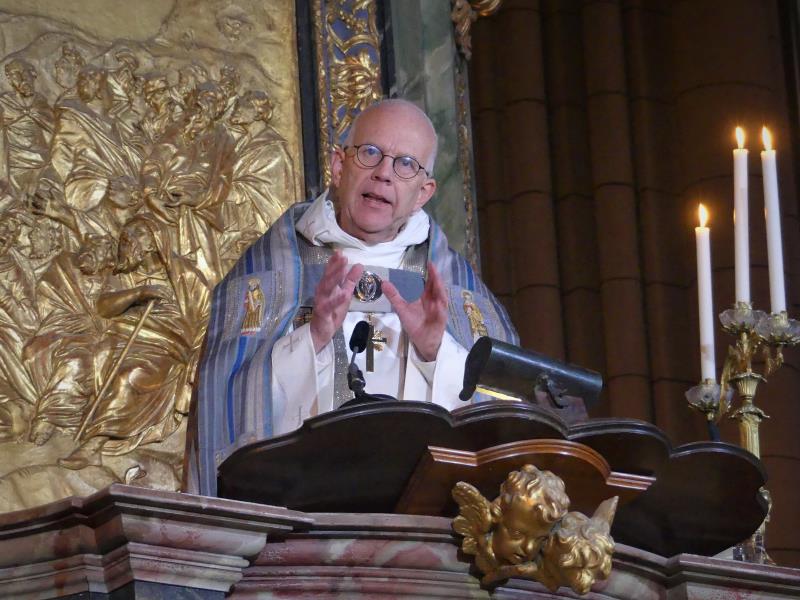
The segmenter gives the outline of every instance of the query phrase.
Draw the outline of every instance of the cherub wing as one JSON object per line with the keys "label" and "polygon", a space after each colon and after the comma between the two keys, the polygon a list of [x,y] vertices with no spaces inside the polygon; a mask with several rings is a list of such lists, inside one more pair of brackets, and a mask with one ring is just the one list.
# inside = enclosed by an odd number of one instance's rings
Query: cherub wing
{"label": "cherub wing", "polygon": [[613,523],[618,503],[618,496],[615,496],[606,500],[599,505],[593,514],[592,519],[607,526],[609,531]]}
{"label": "cherub wing", "polygon": [[453,489],[452,496],[459,506],[459,514],[453,521],[453,529],[464,537],[462,549],[465,553],[476,554],[482,546],[482,540],[493,524],[493,520],[490,508],[492,504],[473,486],[464,482],[458,482]]}

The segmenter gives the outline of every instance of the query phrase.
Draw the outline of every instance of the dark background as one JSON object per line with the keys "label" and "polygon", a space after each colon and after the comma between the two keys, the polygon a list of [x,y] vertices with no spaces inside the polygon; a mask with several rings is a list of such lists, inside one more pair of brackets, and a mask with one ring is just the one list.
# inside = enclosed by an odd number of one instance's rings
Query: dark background
{"label": "dark background", "polygon": [[[735,125],[745,127],[750,157],[751,288],[755,308],[770,310],[760,155],[760,126],[769,126],[778,155],[788,312],[800,319],[800,232],[796,189],[798,140],[798,7],[793,0],[506,0],[498,13],[475,22],[470,77],[483,275],[509,308],[526,347],[603,372],[606,388],[594,416],[623,416],[651,421],[666,431],[675,445],[707,438],[703,417],[688,408],[683,393],[700,380],[694,229],[700,200],[710,208],[715,314],[734,302],[732,154]],[[772,417],[761,425],[761,449],[775,503],[766,542],[777,563],[800,567],[800,484],[800,378],[797,349],[788,349],[785,364],[758,392],[755,402]],[[717,367],[720,372],[731,337],[716,327]],[[738,444],[736,423],[723,426],[723,439]]]}

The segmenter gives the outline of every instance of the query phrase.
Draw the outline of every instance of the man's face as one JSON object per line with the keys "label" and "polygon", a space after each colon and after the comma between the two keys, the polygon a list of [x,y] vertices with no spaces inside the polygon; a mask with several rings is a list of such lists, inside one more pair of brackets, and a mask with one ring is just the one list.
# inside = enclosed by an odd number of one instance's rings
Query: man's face
{"label": "man's face", "polygon": [[0,216],[0,256],[3,256],[15,243],[19,234],[20,228],[20,223],[16,218],[5,215]]}
{"label": "man's face", "polygon": [[[432,196],[436,188],[436,182],[421,170],[413,179],[402,179],[394,172],[391,158],[385,157],[377,166],[370,168],[362,166],[356,157],[354,147],[347,150],[337,149],[332,158],[332,186],[337,205],[337,217],[340,227],[349,234],[368,243],[391,241],[413,213],[420,209]],[[388,105],[372,110],[359,119],[352,145],[371,144],[377,147],[385,154],[393,156],[411,156],[424,166],[433,151],[435,141],[422,117],[408,107]]]}
{"label": "man's face", "polygon": [[113,246],[110,239],[106,236],[93,236],[88,238],[86,243],[77,256],[77,264],[81,272],[88,275],[96,274],[104,268],[113,264]]}
{"label": "man's face", "polygon": [[140,223],[129,223],[122,231],[119,241],[118,250],[118,258],[116,271],[126,273],[133,271],[143,262],[149,252],[154,250],[149,231],[145,225]]}
{"label": "man's face", "polygon": [[79,68],[66,58],[62,57],[55,62],[55,79],[58,85],[65,89],[69,89],[76,85],[77,76]]}
{"label": "man's face", "polygon": [[144,95],[146,104],[154,110],[158,110],[164,106],[168,99],[168,83],[164,77],[146,82],[144,89]]}
{"label": "man's face", "polygon": [[246,98],[238,98],[235,103],[229,119],[230,122],[235,125],[247,125],[253,123],[257,117],[257,112],[252,103]]}
{"label": "man's face", "polygon": [[34,92],[34,87],[35,73],[25,68],[18,67],[16,68],[6,68],[6,74],[10,84],[20,95],[26,97],[31,96]]}
{"label": "man's face", "polygon": [[88,72],[84,71],[79,74],[77,84],[78,93],[81,99],[85,102],[90,102],[96,98],[100,90],[101,78],[100,74],[95,72]]}

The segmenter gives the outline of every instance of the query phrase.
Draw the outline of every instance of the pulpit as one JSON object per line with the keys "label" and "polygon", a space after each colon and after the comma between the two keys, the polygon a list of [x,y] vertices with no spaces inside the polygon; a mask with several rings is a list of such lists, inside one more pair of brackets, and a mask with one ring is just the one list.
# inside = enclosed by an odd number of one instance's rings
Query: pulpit
{"label": "pulpit", "polygon": [[521,402],[495,401],[474,404],[450,413],[437,405],[419,402],[377,402],[352,406],[310,419],[297,432],[247,445],[229,457],[219,469],[220,499],[116,485],[85,499],[67,499],[42,507],[0,516],[0,596],[12,598],[530,598],[575,597],[567,588],[553,594],[536,581],[513,577],[485,585],[470,556],[460,549],[461,537],[452,528],[458,509],[451,493],[456,482],[468,482],[490,499],[509,472],[528,464],[556,473],[564,480],[572,509],[590,514],[601,500],[617,495],[618,505],[611,533],[616,544],[610,577],[594,584],[588,598],[718,598],[761,589],[772,598],[800,598],[800,577],[794,570],[733,562],[713,557],[753,533],[768,510],[759,491],[766,479],[759,460],[740,448],[722,443],[696,443],[674,448],[658,429],[647,423],[622,418],[566,423],[555,410]]}

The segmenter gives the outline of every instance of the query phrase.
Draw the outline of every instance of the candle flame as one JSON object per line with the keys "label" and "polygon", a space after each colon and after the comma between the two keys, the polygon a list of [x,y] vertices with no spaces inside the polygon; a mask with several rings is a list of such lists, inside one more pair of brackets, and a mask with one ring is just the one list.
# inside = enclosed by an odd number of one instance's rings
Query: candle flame
{"label": "candle flame", "polygon": [[739,150],[744,148],[745,134],[743,128],[738,125],[735,130],[735,135]]}
{"label": "candle flame", "polygon": [[707,221],[708,223],[709,214],[705,206],[701,202],[698,206],[698,214],[700,227],[706,227]]}
{"label": "candle flame", "polygon": [[764,125],[762,128],[762,139],[764,146],[764,150],[768,151],[772,150],[772,138],[771,134],[767,128]]}

